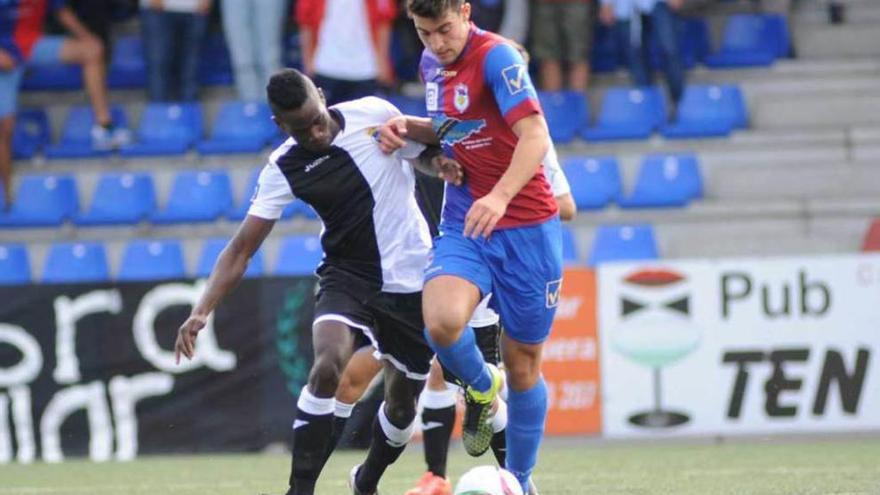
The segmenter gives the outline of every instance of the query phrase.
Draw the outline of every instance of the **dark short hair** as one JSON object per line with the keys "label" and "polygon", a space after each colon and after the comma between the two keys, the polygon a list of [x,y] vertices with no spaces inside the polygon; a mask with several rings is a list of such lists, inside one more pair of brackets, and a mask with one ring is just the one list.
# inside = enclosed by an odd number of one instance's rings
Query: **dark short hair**
{"label": "dark short hair", "polygon": [[308,78],[298,70],[290,68],[286,68],[274,73],[271,77],[266,87],[268,101],[274,112],[277,113],[299,109],[306,101],[308,97],[309,89]]}
{"label": "dark short hair", "polygon": [[467,0],[407,0],[407,12],[410,17],[415,16],[423,17],[433,19],[437,19],[443,16],[447,11],[451,10],[455,12],[459,11],[462,5]]}

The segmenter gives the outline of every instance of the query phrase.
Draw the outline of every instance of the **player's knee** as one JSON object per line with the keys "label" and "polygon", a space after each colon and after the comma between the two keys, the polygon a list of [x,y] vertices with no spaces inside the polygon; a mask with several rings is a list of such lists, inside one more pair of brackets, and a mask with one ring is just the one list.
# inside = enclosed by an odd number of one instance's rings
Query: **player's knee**
{"label": "player's knee", "polygon": [[402,429],[407,427],[414,421],[416,414],[416,409],[414,401],[402,400],[386,400],[386,404],[385,413],[389,421],[395,426]]}
{"label": "player's knee", "polygon": [[447,314],[447,315],[425,316],[425,325],[432,341],[439,346],[446,347],[453,344],[458,338],[467,322],[467,318],[462,318]]}
{"label": "player's knee", "polygon": [[336,356],[331,355],[327,356],[319,356],[315,361],[309,376],[309,385],[310,389],[320,396],[334,395],[339,385],[343,367],[343,361]]}
{"label": "player's knee", "polygon": [[512,362],[505,362],[508,385],[511,389],[518,391],[528,390],[536,384],[540,376],[540,360],[526,358],[522,359],[512,360]]}

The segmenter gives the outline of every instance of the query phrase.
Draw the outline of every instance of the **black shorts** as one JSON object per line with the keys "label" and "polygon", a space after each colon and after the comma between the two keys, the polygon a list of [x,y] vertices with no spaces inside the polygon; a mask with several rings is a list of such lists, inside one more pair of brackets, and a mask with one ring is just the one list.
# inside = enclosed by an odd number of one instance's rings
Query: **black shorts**
{"label": "black shorts", "polygon": [[341,322],[361,332],[377,350],[377,357],[387,361],[409,378],[416,380],[426,380],[430,369],[430,363],[434,354],[428,345],[424,336],[421,292],[405,294],[390,293],[366,289],[336,270],[322,270],[316,302],[314,323],[328,320]]}

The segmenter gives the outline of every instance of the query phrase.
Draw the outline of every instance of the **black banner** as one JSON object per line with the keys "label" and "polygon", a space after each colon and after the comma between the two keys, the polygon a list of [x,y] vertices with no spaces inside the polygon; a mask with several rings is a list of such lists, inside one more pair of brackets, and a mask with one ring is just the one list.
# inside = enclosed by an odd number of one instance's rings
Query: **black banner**
{"label": "black banner", "polygon": [[131,459],[139,454],[257,450],[288,439],[297,394],[306,380],[312,357],[310,332],[313,309],[314,280],[310,278],[265,278],[244,281],[219,307],[199,337],[194,360],[174,364],[173,344],[178,329],[203,289],[205,281],[174,281],[150,283],[0,287],[0,462],[61,461],[66,456],[88,455],[92,460]]}

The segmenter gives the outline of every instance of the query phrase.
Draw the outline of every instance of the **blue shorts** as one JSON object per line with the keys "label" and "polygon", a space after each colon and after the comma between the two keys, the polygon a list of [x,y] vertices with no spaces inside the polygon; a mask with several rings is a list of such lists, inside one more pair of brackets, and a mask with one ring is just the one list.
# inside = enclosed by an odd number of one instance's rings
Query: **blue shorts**
{"label": "blue shorts", "polygon": [[34,44],[29,60],[24,64],[20,64],[10,71],[0,71],[0,118],[6,117],[15,113],[17,105],[17,98],[20,85],[27,65],[43,65],[60,63],[60,58],[62,46],[66,38],[62,36],[43,36]]}
{"label": "blue shorts", "polygon": [[425,273],[425,281],[444,275],[455,276],[467,280],[477,286],[483,295],[493,293],[490,304],[499,314],[506,333],[516,341],[528,344],[541,343],[548,337],[558,303],[562,279],[562,244],[561,223],[557,217],[540,224],[531,226],[497,230],[488,238],[469,239],[463,235],[461,225],[440,224],[441,235],[435,240],[432,261]]}

